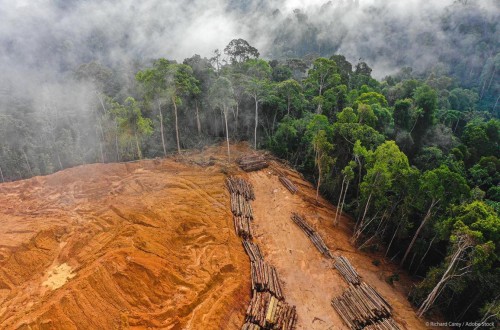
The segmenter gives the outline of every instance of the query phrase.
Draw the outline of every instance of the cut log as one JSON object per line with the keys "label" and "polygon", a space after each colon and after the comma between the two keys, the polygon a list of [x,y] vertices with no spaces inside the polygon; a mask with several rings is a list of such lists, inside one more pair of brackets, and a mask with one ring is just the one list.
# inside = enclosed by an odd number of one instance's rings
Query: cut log
{"label": "cut log", "polygon": [[395,329],[400,329],[391,317],[391,307],[386,300],[381,297],[376,290],[364,282],[362,282],[357,285],[350,284],[348,289],[344,291],[341,295],[333,299],[331,303],[333,307],[347,326],[351,329],[366,329],[371,326],[371,329]]}
{"label": "cut log", "polygon": [[289,179],[282,175],[280,175],[279,178],[280,182],[293,194],[295,194],[298,190],[298,189]]}
{"label": "cut log", "polygon": [[348,259],[342,256],[334,257],[335,263],[334,261],[334,266],[340,273],[346,281],[347,282],[356,285],[360,284],[361,280],[360,276],[348,260]]}
{"label": "cut log", "polygon": [[263,260],[263,258],[262,254],[258,245],[246,239],[242,241],[242,243],[246,252],[249,257],[251,262],[254,262],[259,260]]}
{"label": "cut log", "polygon": [[263,156],[257,155],[250,155],[242,157],[237,161],[241,169],[242,169],[247,172],[259,170],[265,168],[267,168],[269,165],[265,158]]}
{"label": "cut log", "polygon": [[317,232],[305,221],[304,217],[296,213],[292,213],[291,219],[300,227],[319,251],[327,258],[332,259],[333,257],[331,252]]}

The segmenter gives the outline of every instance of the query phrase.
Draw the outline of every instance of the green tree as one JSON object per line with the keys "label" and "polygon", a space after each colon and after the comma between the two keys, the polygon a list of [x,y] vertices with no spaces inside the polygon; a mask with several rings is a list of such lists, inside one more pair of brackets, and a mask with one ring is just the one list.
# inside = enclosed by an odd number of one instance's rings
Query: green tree
{"label": "green tree", "polygon": [[136,75],[136,80],[141,84],[146,100],[156,104],[158,108],[162,146],[164,155],[166,156],[167,152],[165,140],[164,127],[164,122],[162,110],[162,104],[168,102],[167,87],[168,89],[167,79],[171,73],[171,62],[163,58],[162,58],[155,61],[152,68],[139,71]]}
{"label": "green tree", "polygon": [[143,117],[140,109],[135,99],[129,96],[122,105],[118,103],[114,103],[111,112],[116,116],[120,133],[121,133],[121,140],[123,145],[128,145],[129,141],[133,140],[135,144],[135,148],[137,153],[136,156],[140,159],[142,159],[142,153],[140,145],[143,139],[152,134],[152,123],[150,119]]}
{"label": "green tree", "polygon": [[331,157],[330,154],[334,146],[328,141],[326,132],[323,130],[319,130],[314,137],[312,143],[315,154],[315,163],[318,170],[318,177],[316,193],[316,201],[318,200],[319,194],[319,190],[323,176],[330,171],[330,169],[334,161]]}
{"label": "green tree", "polygon": [[[380,223],[387,219],[386,210],[391,204],[389,192],[394,189],[392,185],[401,183],[401,178],[407,176],[410,170],[408,159],[404,153],[402,153],[394,141],[387,141],[376,148],[375,152],[360,149],[359,153],[366,159],[365,169],[366,173],[361,184],[361,200],[364,201],[364,209],[357,223],[353,237],[354,241],[358,240],[360,236],[370,224],[376,220]],[[366,221],[366,217],[372,203],[375,207],[375,214],[370,220]],[[374,232],[377,234],[378,230]]]}
{"label": "green tree", "polygon": [[329,60],[333,60],[335,62],[339,75],[340,73],[341,80],[341,84],[345,85],[346,87],[351,85],[350,84],[351,77],[353,73],[352,69],[352,65],[350,62],[346,60],[345,56],[341,55],[332,55]]}
{"label": "green tree", "polygon": [[339,216],[341,216],[345,202],[345,198],[346,198],[350,182],[354,179],[355,175],[354,169],[355,170],[357,166],[356,161],[350,161],[348,165],[342,170],[342,179],[341,190],[339,196],[339,200],[337,205],[335,218],[334,221],[334,225],[337,226],[339,221]]}
{"label": "green tree", "polygon": [[428,292],[419,309],[420,316],[427,312],[441,296],[448,296],[455,301],[465,299],[470,302],[469,306],[475,302],[466,292],[477,292],[484,301],[495,298],[495,293],[488,289],[489,273],[494,276],[499,259],[500,245],[500,218],[494,210],[482,202],[475,201],[468,204],[459,205],[452,208],[450,216],[437,227],[442,237],[449,241],[449,253],[442,265],[431,270],[424,281],[419,285],[418,289],[423,291]]}
{"label": "green tree", "polygon": [[372,105],[377,104],[383,107],[387,107],[388,104],[386,98],[381,94],[374,92],[366,92],[368,93],[363,93],[356,99],[355,104],[355,105],[360,104]]}
{"label": "green tree", "polygon": [[375,114],[371,106],[369,105],[363,104],[359,104],[357,108],[357,116],[360,124],[362,124],[367,125],[371,127],[376,128],[376,124],[378,119]]}
{"label": "green tree", "polygon": [[203,105],[209,92],[210,85],[215,75],[214,67],[212,65],[210,59],[202,58],[198,54],[184,60],[182,63],[188,65],[192,68],[194,77],[199,81],[199,85],[200,93],[192,93],[191,103],[194,102],[196,113],[196,121],[198,133],[200,136],[202,132],[202,122],[200,114],[200,110],[203,110]]}
{"label": "green tree", "polygon": [[250,59],[244,63],[246,75],[245,88],[246,93],[253,99],[255,107],[255,115],[254,138],[254,148],[257,148],[257,132],[259,119],[258,116],[260,103],[264,101],[268,96],[270,92],[270,82],[271,68],[266,61],[258,59]]}
{"label": "green tree", "polygon": [[238,63],[242,63],[248,60],[253,58],[255,59],[259,57],[259,53],[257,49],[251,46],[246,40],[240,38],[238,39],[234,39],[229,42],[229,44],[225,47],[224,52],[229,58],[230,62],[233,64]]}
{"label": "green tree", "polygon": [[166,90],[167,94],[170,99],[174,109],[175,126],[177,147],[178,153],[181,153],[179,132],[178,115],[178,105],[182,105],[182,99],[187,96],[199,93],[198,81],[193,75],[192,67],[184,64],[170,64],[166,77],[167,88]]}
{"label": "green tree", "polygon": [[321,114],[323,106],[325,102],[325,92],[329,89],[339,84],[341,78],[339,74],[337,74],[337,69],[335,61],[324,58],[318,58],[313,63],[313,67],[308,72],[308,76],[304,82],[312,94],[315,95],[313,101],[317,106],[316,113]]}
{"label": "green tree", "polygon": [[418,150],[421,146],[422,140],[425,134],[435,123],[435,119],[437,107],[437,92],[428,85],[422,85],[416,89],[413,95],[415,102],[416,107],[421,110],[421,114],[414,125],[412,132],[412,137]]}
{"label": "green tree", "polygon": [[278,96],[284,99],[286,103],[286,109],[287,115],[290,115],[292,109],[299,110],[304,102],[304,97],[302,93],[302,87],[297,81],[292,79],[289,79],[278,83],[276,86]]}
{"label": "green tree", "polygon": [[219,77],[213,84],[210,89],[209,93],[209,97],[211,105],[215,108],[219,108],[222,112],[224,117],[226,138],[227,143],[228,161],[230,161],[230,148],[229,141],[228,120],[227,120],[230,109],[236,104],[234,97],[234,93],[231,82],[227,78],[223,77]]}
{"label": "green tree", "polygon": [[422,203],[427,206],[425,214],[420,224],[415,232],[411,241],[400,263],[401,267],[403,265],[407,258],[422,230],[435,213],[435,208],[441,204],[445,207],[448,205],[461,201],[468,197],[469,189],[465,180],[459,173],[452,172],[447,166],[443,165],[438,168],[427,171],[422,175],[420,182],[420,190],[422,194]]}
{"label": "green tree", "polygon": [[481,157],[488,156],[494,156],[500,159],[500,120],[496,119],[492,119],[486,122],[479,120],[473,120],[466,125],[462,138],[463,142],[467,146],[470,156],[467,160],[467,164],[475,164]]}

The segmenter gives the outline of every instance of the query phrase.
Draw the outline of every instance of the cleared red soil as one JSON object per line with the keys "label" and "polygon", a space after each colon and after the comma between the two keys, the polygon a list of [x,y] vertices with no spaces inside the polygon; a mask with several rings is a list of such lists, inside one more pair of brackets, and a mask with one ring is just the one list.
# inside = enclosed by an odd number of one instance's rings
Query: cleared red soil
{"label": "cleared red soil", "polygon": [[[385,280],[397,268],[384,262],[378,268],[371,264],[374,257],[355,250],[348,241],[350,224],[345,217],[338,228],[332,225],[335,208],[323,200],[318,206],[314,201],[315,190],[296,173],[276,163],[268,169],[247,174],[239,171],[234,162],[228,164],[223,146],[165,159],[116,164],[95,164],[76,167],[47,176],[0,185],[0,329],[239,329],[243,323],[245,310],[250,299],[250,281],[249,260],[234,232],[229,206],[229,198],[224,182],[226,174],[239,174],[249,179],[254,186],[256,197],[254,202],[256,241],[264,252],[266,260],[275,265],[284,283],[284,293],[288,302],[296,305],[299,319],[298,329],[344,329],[343,323],[330,305],[330,300],[346,287],[345,282],[289,218],[293,210],[302,213],[317,229],[331,249],[348,257],[366,281],[377,289],[394,307],[395,319],[408,329],[425,329],[424,324],[418,319],[405,297],[404,287],[388,285]],[[277,170],[286,172],[302,191],[293,196],[280,184],[276,175]],[[241,143],[232,147],[233,158],[253,151]]]}

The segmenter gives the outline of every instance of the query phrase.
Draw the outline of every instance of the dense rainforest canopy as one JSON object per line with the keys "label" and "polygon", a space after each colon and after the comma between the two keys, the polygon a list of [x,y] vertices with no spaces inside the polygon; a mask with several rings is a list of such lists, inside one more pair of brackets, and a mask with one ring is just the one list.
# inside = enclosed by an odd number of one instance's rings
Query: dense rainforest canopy
{"label": "dense rainforest canopy", "polygon": [[[461,50],[452,56],[445,50],[437,54],[435,64],[417,63],[416,70],[406,66],[380,80],[374,79],[369,62],[362,59],[353,64],[336,50],[335,44],[321,41],[318,25],[325,23],[298,10],[285,20],[297,20],[296,30],[291,31],[286,24],[276,26],[275,55],[264,61],[257,49],[244,39],[234,39],[222,50],[215,50],[210,58],[194,55],[180,62],[168,58],[138,59],[116,66],[94,58],[66,69],[59,81],[46,82],[36,94],[20,91],[15,83],[3,88],[0,103],[0,183],[46,174],[76,165],[97,162],[116,162],[161,156],[222,141],[248,141],[256,148],[265,148],[287,161],[317,185],[318,191],[354,217],[352,242],[359,248],[377,251],[397,262],[420,281],[409,296],[421,315],[439,311],[452,321],[500,321],[500,103],[500,54],[496,21],[466,1],[461,1],[437,18],[453,38],[446,41]],[[388,42],[373,50],[375,62],[384,56],[394,59],[394,66],[406,63],[398,50],[404,44]],[[432,34],[420,34],[424,46],[438,42]],[[245,6],[235,6],[234,11],[245,11]],[[108,40],[96,35],[94,42]],[[388,281],[398,280],[395,273]],[[467,48],[460,48],[467,39]]]}

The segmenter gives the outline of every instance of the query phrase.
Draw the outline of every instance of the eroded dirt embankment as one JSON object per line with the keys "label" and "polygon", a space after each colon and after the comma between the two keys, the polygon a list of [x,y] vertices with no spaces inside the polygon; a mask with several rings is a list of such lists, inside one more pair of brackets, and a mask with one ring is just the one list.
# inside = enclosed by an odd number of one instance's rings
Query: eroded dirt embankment
{"label": "eroded dirt embankment", "polygon": [[[169,160],[144,161],[124,164],[98,164],[82,166],[62,171],[53,175],[0,185],[0,329],[115,329],[126,328],[199,329],[235,329],[242,325],[250,278],[248,260],[237,237],[233,234],[228,199],[220,166],[208,166],[208,157],[197,155],[186,159],[194,162],[199,161],[202,166]],[[212,162],[217,164],[217,154],[212,154]]]}

